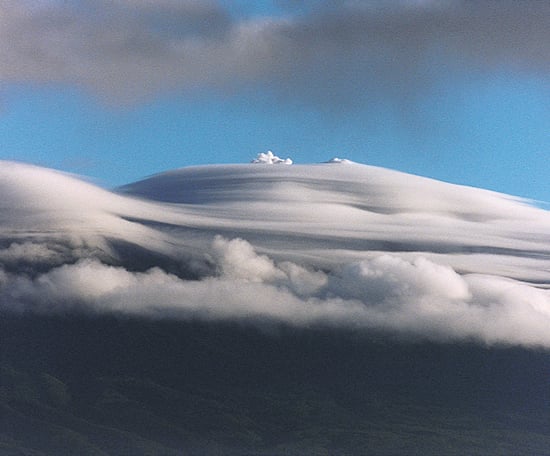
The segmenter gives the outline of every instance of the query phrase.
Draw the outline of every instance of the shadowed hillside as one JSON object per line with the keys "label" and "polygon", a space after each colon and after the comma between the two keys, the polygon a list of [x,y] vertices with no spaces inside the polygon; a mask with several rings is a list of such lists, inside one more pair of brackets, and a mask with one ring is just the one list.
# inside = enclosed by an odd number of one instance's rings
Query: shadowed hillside
{"label": "shadowed hillside", "polygon": [[550,358],[547,353],[514,348],[485,348],[469,344],[404,343],[385,336],[268,326],[260,330],[245,325],[165,322],[109,317],[24,317],[11,315],[2,319],[0,402],[1,406],[0,455],[54,455],[283,454],[434,454],[550,454]]}

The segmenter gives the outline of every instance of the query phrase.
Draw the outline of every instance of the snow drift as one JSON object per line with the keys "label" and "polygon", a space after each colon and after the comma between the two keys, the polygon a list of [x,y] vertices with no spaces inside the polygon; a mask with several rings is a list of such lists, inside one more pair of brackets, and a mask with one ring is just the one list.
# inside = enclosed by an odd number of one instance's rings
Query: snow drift
{"label": "snow drift", "polygon": [[223,165],[184,168],[163,173],[109,192],[67,174],[23,164],[0,161],[0,306],[3,312],[54,312],[58,311],[115,312],[162,318],[237,319],[251,322],[277,322],[300,326],[336,326],[368,331],[376,330],[440,340],[469,339],[492,343],[550,347],[550,217],[550,213],[518,198],[489,191],[450,184],[375,167],[336,160],[324,164],[283,166]]}

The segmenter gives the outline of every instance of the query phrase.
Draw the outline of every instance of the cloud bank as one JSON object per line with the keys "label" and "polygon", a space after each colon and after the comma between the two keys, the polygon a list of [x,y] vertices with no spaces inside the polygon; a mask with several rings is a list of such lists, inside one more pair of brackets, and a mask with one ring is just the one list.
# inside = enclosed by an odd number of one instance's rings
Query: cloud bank
{"label": "cloud bank", "polygon": [[218,236],[213,242],[212,251],[219,269],[216,275],[197,281],[183,280],[158,268],[135,274],[121,267],[112,267],[93,259],[81,260],[74,264],[58,266],[32,279],[21,275],[0,274],[1,309],[19,312],[110,312],[159,318],[218,320],[238,320],[251,322],[278,322],[295,326],[345,327],[357,330],[383,330],[437,340],[475,340],[489,343],[550,347],[550,292],[500,277],[476,274],[461,275],[449,267],[436,264],[421,256],[412,261],[405,260],[398,255],[384,254],[362,261],[346,264],[331,272],[315,271],[290,262],[276,263],[266,256],[256,254],[249,243],[241,239],[228,240]]}
{"label": "cloud bank", "polygon": [[473,340],[482,343],[550,347],[550,214],[511,196],[446,183],[353,163],[291,166],[221,165],[174,170],[125,187],[122,193],[111,193],[66,174],[22,164],[0,162],[0,188],[3,194],[0,211],[0,312],[48,312],[103,312],[157,318],[245,321],[250,324],[280,323],[300,327],[336,327],[362,331],[378,331],[442,341]]}
{"label": "cloud bank", "polygon": [[416,91],[430,86],[446,75],[472,71],[524,71],[547,80],[549,74],[550,4],[536,0],[475,2],[455,0],[440,2],[397,1],[391,2],[364,2],[342,1],[327,2],[324,6],[306,6],[276,17],[242,17],[233,15],[216,2],[191,0],[177,1],[86,0],[77,2],[48,1],[44,2],[1,0],[0,5],[0,82],[63,83],[85,88],[112,102],[135,102],[158,93],[174,90],[193,93],[212,89],[226,93],[252,87],[260,87],[288,97],[318,103],[352,103],[375,97],[412,96]]}

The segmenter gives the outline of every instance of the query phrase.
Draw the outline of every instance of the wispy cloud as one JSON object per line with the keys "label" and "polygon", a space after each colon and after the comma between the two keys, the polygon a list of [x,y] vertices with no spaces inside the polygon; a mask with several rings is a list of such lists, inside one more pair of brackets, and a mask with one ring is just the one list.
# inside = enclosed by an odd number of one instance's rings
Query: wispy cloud
{"label": "wispy cloud", "polygon": [[505,70],[527,72],[547,79],[550,69],[548,61],[550,4],[536,0],[471,2],[467,1],[428,2],[406,1],[384,2],[330,2],[326,7],[310,6],[305,14],[291,14],[282,17],[242,18],[232,16],[217,3],[191,0],[180,2],[165,0],[160,2],[120,0],[110,2],[88,0],[77,2],[0,2],[0,81],[5,82],[37,82],[74,84],[93,91],[105,99],[131,102],[165,91],[195,92],[205,90],[231,91],[257,86],[296,99],[317,103],[351,103],[380,96],[408,97],[451,73]]}

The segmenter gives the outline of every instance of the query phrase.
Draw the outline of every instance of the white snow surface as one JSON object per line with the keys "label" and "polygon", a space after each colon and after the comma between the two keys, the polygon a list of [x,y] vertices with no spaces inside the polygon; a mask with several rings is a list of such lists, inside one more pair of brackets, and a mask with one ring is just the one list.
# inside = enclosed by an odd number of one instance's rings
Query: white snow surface
{"label": "white snow surface", "polygon": [[[367,165],[337,166],[333,163],[289,166],[215,165],[176,169],[135,182],[111,193],[77,177],[26,164],[0,161],[0,310],[9,311],[65,312],[82,308],[105,312],[121,312],[159,318],[239,319],[253,322],[270,320],[298,326],[339,326],[365,330],[381,330],[437,340],[476,340],[487,343],[550,347],[550,213],[520,198],[471,187],[460,186]],[[189,271],[201,263],[210,265],[209,271],[193,281],[155,264],[138,271],[133,264],[111,262],[116,241],[128,243],[169,259]]]}

